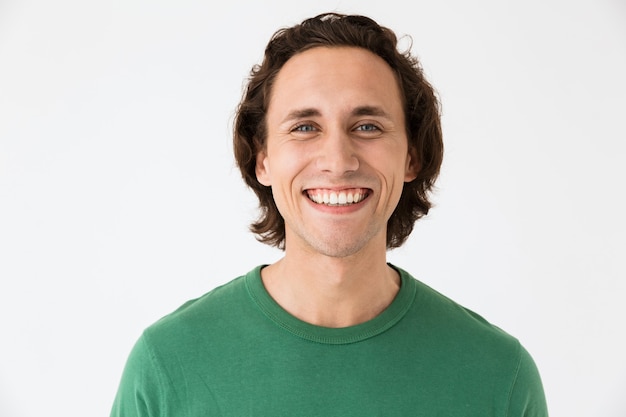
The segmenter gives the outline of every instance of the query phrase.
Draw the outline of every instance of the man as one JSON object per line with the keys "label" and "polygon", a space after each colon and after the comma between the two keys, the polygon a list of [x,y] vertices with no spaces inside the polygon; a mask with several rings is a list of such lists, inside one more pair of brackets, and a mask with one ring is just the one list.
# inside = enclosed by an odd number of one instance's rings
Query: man
{"label": "man", "polygon": [[439,171],[443,152],[437,99],[414,57],[397,51],[395,34],[366,17],[325,14],[276,33],[268,44],[262,65],[254,68],[235,120],[234,153],[245,180],[259,197],[262,215],[251,227],[261,241],[284,249],[284,257],[273,265],[261,266],[196,300],[191,301],[145,330],[128,360],[111,416],[547,416],[541,381],[533,361],[517,340],[411,277],[407,272],[386,262],[386,250],[403,244],[417,219],[429,212],[428,194]]}

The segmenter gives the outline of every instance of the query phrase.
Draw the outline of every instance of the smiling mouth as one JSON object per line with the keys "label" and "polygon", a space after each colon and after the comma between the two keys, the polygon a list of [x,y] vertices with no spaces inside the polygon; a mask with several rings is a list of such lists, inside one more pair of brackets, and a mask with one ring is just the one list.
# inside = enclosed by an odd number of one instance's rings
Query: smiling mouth
{"label": "smiling mouth", "polygon": [[359,203],[365,199],[370,194],[370,190],[365,188],[355,188],[351,189],[339,190],[317,189],[309,189],[304,192],[311,201],[317,204],[322,204],[328,206],[346,206]]}

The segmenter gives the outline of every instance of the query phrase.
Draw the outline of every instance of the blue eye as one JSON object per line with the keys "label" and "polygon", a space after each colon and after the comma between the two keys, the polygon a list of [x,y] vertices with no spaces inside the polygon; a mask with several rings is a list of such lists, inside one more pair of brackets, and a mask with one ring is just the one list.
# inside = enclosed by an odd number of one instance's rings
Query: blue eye
{"label": "blue eye", "polygon": [[312,132],[316,130],[312,125],[308,124],[303,124],[296,126],[293,130],[293,131],[302,132]]}
{"label": "blue eye", "polygon": [[367,132],[378,131],[379,129],[376,125],[369,123],[368,124],[364,124],[357,126],[356,130],[365,131]]}

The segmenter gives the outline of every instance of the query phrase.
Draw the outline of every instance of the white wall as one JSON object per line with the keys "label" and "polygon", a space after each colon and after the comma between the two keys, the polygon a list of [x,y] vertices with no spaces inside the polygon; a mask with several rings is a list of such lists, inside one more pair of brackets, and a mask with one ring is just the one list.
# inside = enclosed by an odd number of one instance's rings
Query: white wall
{"label": "white wall", "polygon": [[142,329],[186,300],[199,295],[261,263],[273,262],[281,254],[256,242],[246,229],[255,212],[255,198],[242,184],[231,157],[230,122],[249,68],[261,58],[263,47],[275,29],[329,9],[367,14],[400,33],[414,36],[413,49],[442,98],[446,156],[434,211],[418,225],[408,245],[389,254],[390,260],[520,338],[540,366],[552,416],[626,416],[625,299],[626,205],[624,191],[626,148],[626,5],[620,0],[498,2],[494,1],[268,1],[264,2],[152,1],[6,0],[0,3],[0,417],[107,415],[128,352]]}

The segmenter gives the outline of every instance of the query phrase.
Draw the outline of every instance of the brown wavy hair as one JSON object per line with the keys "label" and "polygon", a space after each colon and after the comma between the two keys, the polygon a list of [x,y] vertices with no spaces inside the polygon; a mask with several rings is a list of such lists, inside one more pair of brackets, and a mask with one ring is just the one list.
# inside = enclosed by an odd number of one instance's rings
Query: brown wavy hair
{"label": "brown wavy hair", "polygon": [[391,249],[402,245],[410,234],[417,220],[427,214],[432,205],[429,196],[439,172],[443,156],[443,145],[440,121],[440,106],[434,90],[425,78],[419,61],[409,51],[403,52],[398,51],[398,39],[393,31],[364,16],[326,13],[305,20],[301,23],[275,32],[267,45],[262,63],[253,67],[235,116],[234,127],[234,152],[236,161],[246,183],[258,196],[261,213],[257,221],[251,224],[250,229],[260,241],[282,249],[285,243],[285,223],[275,204],[270,187],[262,185],[255,176],[256,156],[266,146],[266,115],[275,79],[284,64],[294,55],[312,48],[322,46],[344,46],[364,48],[384,59],[395,73],[399,84],[403,101],[406,124],[406,131],[412,155],[416,156],[420,170],[414,181],[405,183],[399,202],[387,223],[387,248]]}

